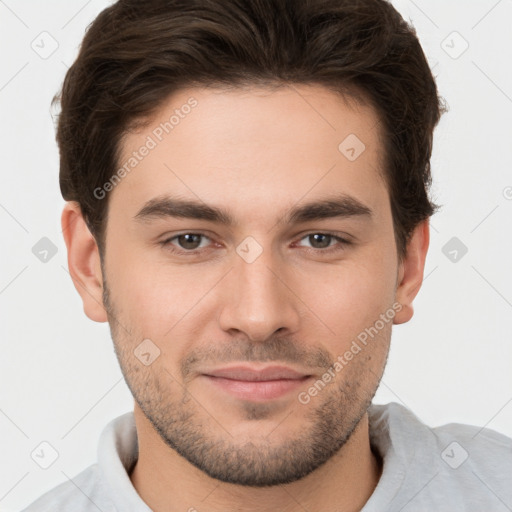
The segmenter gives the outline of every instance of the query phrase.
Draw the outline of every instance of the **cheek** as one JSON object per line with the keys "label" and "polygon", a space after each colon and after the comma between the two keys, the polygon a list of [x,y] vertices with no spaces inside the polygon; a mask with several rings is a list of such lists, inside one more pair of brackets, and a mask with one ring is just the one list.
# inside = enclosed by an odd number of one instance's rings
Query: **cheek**
{"label": "cheek", "polygon": [[185,265],[175,266],[150,263],[142,258],[138,262],[134,256],[129,263],[113,272],[116,283],[111,285],[115,290],[115,303],[125,321],[129,324],[136,335],[150,338],[160,345],[167,345],[171,339],[175,346],[183,333],[200,327],[197,317],[211,301],[204,300],[217,285],[223,272],[210,268],[189,267]]}
{"label": "cheek", "polygon": [[[313,314],[322,320],[328,336],[333,336],[337,339],[347,341],[357,336],[362,330],[374,324],[381,314],[386,312],[392,305],[394,301],[394,270],[392,258],[387,260],[382,254],[379,258],[367,258],[361,257],[358,262],[354,261],[348,262],[335,267],[328,267],[313,280],[318,284],[313,287],[311,275],[299,289],[298,294],[310,308]],[[321,325],[315,319],[315,325]]]}

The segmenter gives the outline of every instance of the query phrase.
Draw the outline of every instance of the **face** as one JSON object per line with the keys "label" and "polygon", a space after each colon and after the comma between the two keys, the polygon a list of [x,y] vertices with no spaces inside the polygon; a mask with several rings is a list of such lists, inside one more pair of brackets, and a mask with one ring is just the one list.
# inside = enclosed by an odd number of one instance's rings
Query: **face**
{"label": "face", "polygon": [[[383,156],[378,120],[372,109],[315,86],[297,86],[277,90],[249,89],[228,92],[210,89],[187,89],[173,95],[146,127],[124,138],[120,166],[127,165],[110,193],[103,276],[105,305],[120,366],[138,406],[167,445],[211,477],[240,485],[261,486],[292,482],[312,472],[339,451],[363,418],[376,390],[386,362],[397,298],[398,263],[389,198],[380,163]],[[247,382],[246,368],[257,370],[278,366],[294,370],[296,375],[266,375],[267,382]]]}

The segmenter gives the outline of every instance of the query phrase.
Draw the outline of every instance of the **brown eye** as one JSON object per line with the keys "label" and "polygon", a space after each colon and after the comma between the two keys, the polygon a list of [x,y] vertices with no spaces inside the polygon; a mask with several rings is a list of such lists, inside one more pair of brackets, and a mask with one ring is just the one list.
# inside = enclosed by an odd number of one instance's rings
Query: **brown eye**
{"label": "brown eye", "polygon": [[194,234],[185,234],[177,236],[177,241],[180,247],[180,248],[192,250],[196,249],[199,247],[202,235]]}
{"label": "brown eye", "polygon": [[173,252],[184,254],[189,253],[193,254],[198,252],[202,249],[206,247],[207,243],[201,246],[202,240],[210,241],[210,238],[200,233],[183,233],[169,238],[160,243],[165,248]]}
{"label": "brown eye", "polygon": [[312,244],[313,248],[319,249],[328,248],[333,238],[332,236],[327,234],[318,233],[314,234],[308,235],[308,241]]}
{"label": "brown eye", "polygon": [[[352,243],[343,238],[332,233],[326,233],[318,232],[306,235],[300,240],[308,240],[310,246],[303,246],[307,249],[313,250],[321,253],[323,252],[327,253],[332,251],[343,250],[345,246],[347,246]],[[334,244],[331,242],[339,242]]]}

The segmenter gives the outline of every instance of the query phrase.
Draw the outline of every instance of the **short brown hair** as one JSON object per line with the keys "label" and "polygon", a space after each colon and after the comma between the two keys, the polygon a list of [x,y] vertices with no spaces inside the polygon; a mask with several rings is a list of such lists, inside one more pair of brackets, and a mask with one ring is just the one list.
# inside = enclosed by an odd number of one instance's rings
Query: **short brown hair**
{"label": "short brown hair", "polygon": [[65,76],[60,97],[61,112],[58,119],[57,140],[60,151],[60,187],[64,199],[77,201],[101,252],[104,242],[108,197],[98,200],[93,191],[109,180],[117,168],[122,137],[128,130],[148,119],[173,92],[188,86],[219,86],[227,89],[240,86],[275,86],[290,84],[320,85],[370,103],[378,114],[384,139],[384,172],[389,192],[398,256],[402,260],[411,233],[420,222],[430,217],[438,207],[428,197],[431,181],[430,162],[434,129],[446,107],[437,92],[436,84],[413,27],[407,23],[388,1],[382,0],[120,0],[101,12],[87,30],[77,58]]}

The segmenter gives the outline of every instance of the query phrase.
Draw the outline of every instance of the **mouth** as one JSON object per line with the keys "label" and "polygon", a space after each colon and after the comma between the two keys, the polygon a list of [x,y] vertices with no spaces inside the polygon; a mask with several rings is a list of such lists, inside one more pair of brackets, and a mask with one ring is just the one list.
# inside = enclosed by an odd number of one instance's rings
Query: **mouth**
{"label": "mouth", "polygon": [[246,366],[234,366],[232,367],[212,370],[202,374],[207,380],[212,385],[231,395],[244,400],[259,401],[265,401],[282,397],[301,387],[312,375],[302,373],[291,368],[283,366],[273,366],[262,368],[258,368]]}

